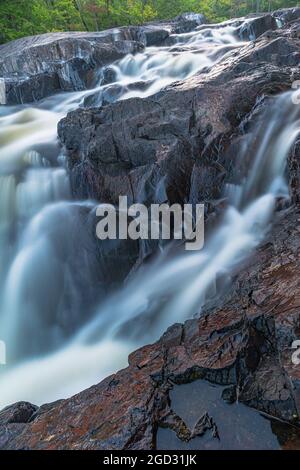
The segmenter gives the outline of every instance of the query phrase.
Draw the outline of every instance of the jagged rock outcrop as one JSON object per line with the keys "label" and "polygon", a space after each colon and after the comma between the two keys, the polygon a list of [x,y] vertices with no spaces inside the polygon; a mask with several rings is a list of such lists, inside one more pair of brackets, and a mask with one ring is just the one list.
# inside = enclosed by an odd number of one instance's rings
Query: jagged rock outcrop
{"label": "jagged rock outcrop", "polygon": [[59,123],[58,132],[68,158],[73,194],[79,198],[92,197],[96,200],[117,203],[119,194],[127,194],[131,201],[144,203],[155,202],[205,202],[207,207],[222,195],[223,185],[230,177],[236,162],[233,140],[242,137],[240,125],[256,105],[258,99],[265,95],[272,95],[291,88],[293,82],[299,78],[300,42],[294,37],[293,28],[288,26],[264,35],[259,39],[229,53],[207,73],[203,72],[188,79],[177,83],[148,98],[134,98],[93,109],[80,109],[70,113]]}
{"label": "jagged rock outcrop", "polygon": [[95,68],[112,62],[126,55],[143,49],[143,44],[132,39],[130,32],[122,31],[110,31],[103,33],[56,33],[22,39],[0,46],[1,59],[0,63],[1,89],[1,104],[15,104],[36,101],[60,91],[68,91],[81,90],[92,85],[95,78],[94,74]]}
{"label": "jagged rock outcrop", "polygon": [[146,46],[161,44],[173,33],[189,32],[206,19],[202,15],[185,14],[168,23],[164,22],[142,26],[134,26],[118,28],[96,33],[73,32],[65,33],[52,33],[20,39],[0,46],[0,104],[13,104],[37,101],[59,91],[73,91],[85,89],[93,84],[96,70],[105,65],[113,62],[129,53],[134,53],[142,50]]}
{"label": "jagged rock outcrop", "polygon": [[240,37],[245,40],[254,40],[261,36],[261,35],[267,31],[276,30],[278,26],[275,15],[267,14],[261,16],[257,18],[250,19],[242,24],[239,30]]}
{"label": "jagged rock outcrop", "polygon": [[[184,325],[177,324],[170,328],[157,343],[144,347],[129,356],[129,367],[106,379],[99,384],[71,398],[37,409],[30,405],[18,404],[0,412],[0,447],[7,449],[148,449],[155,448],[159,428],[176,431],[179,446],[181,441],[192,443],[196,436],[201,449],[201,437],[209,432],[214,443],[220,445],[224,439],[231,439],[220,431],[223,417],[212,420],[211,416],[204,414],[197,417],[198,422],[193,431],[176,412],[172,407],[172,388],[201,379],[224,387],[220,390],[220,401],[245,404],[281,421],[273,422],[281,428],[282,434],[278,434],[278,445],[284,448],[299,448],[300,431],[299,427],[300,405],[300,368],[292,363],[292,342],[299,337],[300,313],[299,309],[300,235],[300,208],[291,208],[281,214],[272,233],[236,278],[224,304],[216,308],[205,311],[201,318],[187,321]],[[251,421],[240,422],[241,427],[250,426]],[[252,444],[244,442],[245,449]]]}
{"label": "jagged rock outcrop", "polygon": [[[223,425],[232,423],[235,407],[242,406],[243,413],[236,415],[237,425],[251,436],[251,419],[268,420],[268,431],[276,441],[269,442],[270,448],[300,448],[300,368],[292,362],[292,342],[300,337],[300,275],[299,143],[295,144],[289,158],[289,175],[292,206],[277,213],[277,221],[265,241],[234,277],[232,286],[224,298],[205,308],[200,317],[173,326],[154,344],[146,346],[131,354],[127,368],[69,399],[38,407],[22,402],[0,411],[0,449],[139,449],[172,448],[164,438],[163,431],[176,440],[176,448],[197,442],[198,448],[234,448],[234,430],[228,425],[226,434]],[[236,150],[247,133],[247,126],[259,119],[260,112],[273,95],[290,88],[294,80],[299,79],[300,44],[296,32],[299,24],[295,21],[280,29],[268,31],[255,41],[229,54],[210,70],[178,83],[147,99],[132,99],[97,109],[82,109],[71,113],[59,124],[59,135],[67,152],[74,195],[81,198],[92,197],[101,201],[116,203],[119,194],[127,194],[134,202],[204,202],[215,210],[225,182],[241,180],[245,170]],[[183,386],[200,384],[204,387],[213,384],[217,393],[215,401],[225,413],[213,417],[208,395],[203,398],[201,408],[193,410],[196,419],[191,423],[183,416],[174,397],[174,390],[179,387],[182,399],[187,401]],[[258,448],[260,443],[247,439],[241,434],[241,448]]]}

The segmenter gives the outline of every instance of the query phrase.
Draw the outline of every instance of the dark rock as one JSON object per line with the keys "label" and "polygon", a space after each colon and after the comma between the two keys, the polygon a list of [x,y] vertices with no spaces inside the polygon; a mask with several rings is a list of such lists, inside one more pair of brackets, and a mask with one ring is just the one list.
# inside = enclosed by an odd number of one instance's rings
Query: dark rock
{"label": "dark rock", "polygon": [[[268,94],[272,95],[288,89],[299,75],[298,67],[300,48],[298,41],[284,36],[270,40],[263,38],[232,52],[206,73],[202,73],[182,82],[178,82],[157,94],[146,99],[134,98],[114,103],[101,109],[79,110],[71,113],[59,123],[58,132],[68,158],[73,194],[79,198],[92,197],[96,200],[117,203],[119,194],[127,194],[131,201],[144,203],[159,202],[203,202],[214,207],[221,196],[225,182],[231,174],[234,167],[238,167],[237,154],[233,149],[234,142],[241,137],[240,124],[256,108],[259,98]],[[107,91],[108,98],[104,103],[115,100],[121,90],[117,87]]]}
{"label": "dark rock", "polygon": [[116,81],[116,72],[114,68],[107,66],[109,67],[105,67],[102,72],[101,83],[103,85],[109,84],[115,81]]}
{"label": "dark rock", "polygon": [[24,423],[28,423],[35,412],[37,411],[38,407],[26,402],[20,402],[3,409],[0,413],[0,426],[4,426],[10,424]]}
{"label": "dark rock", "polygon": [[61,90],[70,91],[81,90],[92,85],[95,70],[124,56],[142,49],[144,45],[134,39],[134,34],[129,30],[112,31],[101,33],[55,33],[17,40],[0,46],[0,77],[2,77],[2,91],[1,96],[2,104],[12,104],[35,101]]}
{"label": "dark rock", "polygon": [[195,426],[192,433],[192,438],[199,436],[203,436],[204,435],[209,431],[212,433],[212,437],[215,438],[219,438],[218,430],[216,425],[214,421],[209,415],[208,413],[205,413],[198,421]]}
{"label": "dark rock", "polygon": [[0,46],[0,104],[15,104],[36,101],[62,90],[67,91],[81,90],[92,86],[97,69],[113,62],[129,53],[135,53],[147,46],[163,44],[172,32],[187,32],[192,30],[204,19],[203,14],[183,17],[167,22],[156,23],[143,26],[133,26],[113,29],[101,32],[85,33],[72,32],[66,33],[51,33],[33,37],[23,38]]}
{"label": "dark rock", "polygon": [[[144,44],[148,46],[153,46],[161,44],[169,37],[170,33],[170,29],[167,25],[165,29],[161,26],[149,25],[150,26],[145,25],[145,26],[140,28],[138,33],[137,35],[137,39]],[[191,31],[193,28],[191,24],[190,23],[189,27]]]}
{"label": "dark rock", "polygon": [[176,17],[174,21],[173,32],[177,34],[185,33],[190,31],[194,29],[198,26],[206,22],[206,17],[202,14],[198,14],[190,12],[188,12],[180,15]]}
{"label": "dark rock", "polygon": [[292,201],[295,205],[300,203],[300,140],[298,139],[295,143],[289,157],[288,164],[289,177],[290,187],[290,192]]}
{"label": "dark rock", "polygon": [[222,393],[222,399],[226,402],[230,404],[234,403],[236,401],[237,397],[236,388],[235,386],[230,386],[232,387],[225,388]]}
{"label": "dark rock", "polygon": [[[0,425],[0,436],[3,449],[150,449],[154,447],[157,426],[171,427],[180,436],[187,441],[191,439],[193,427],[188,426],[170,407],[169,394],[174,384],[190,383],[198,379],[236,388],[239,401],[266,413],[287,423],[299,423],[299,367],[293,365],[291,359],[291,344],[299,331],[299,270],[300,250],[299,209],[294,208],[281,215],[268,239],[257,251],[236,279],[224,305],[203,313],[201,318],[188,321],[183,326],[175,325],[155,344],[146,346],[130,355],[128,368],[106,379],[99,384],[67,400],[63,400],[52,405],[16,431],[15,424]],[[233,397],[233,393],[223,391],[223,398]],[[217,425],[219,434],[222,423],[219,417]],[[215,434],[213,442],[220,442]],[[214,428],[215,423],[211,422],[210,429]],[[291,445],[285,440],[284,447]]]}
{"label": "dark rock", "polygon": [[300,8],[298,7],[294,8],[292,8],[280,9],[274,12],[273,15],[276,18],[280,19],[283,23],[287,23],[291,22],[300,18]]}
{"label": "dark rock", "polygon": [[277,25],[275,17],[270,14],[266,14],[252,19],[247,19],[240,28],[239,32],[241,39],[246,40],[255,40],[260,36],[267,31],[276,29]]}

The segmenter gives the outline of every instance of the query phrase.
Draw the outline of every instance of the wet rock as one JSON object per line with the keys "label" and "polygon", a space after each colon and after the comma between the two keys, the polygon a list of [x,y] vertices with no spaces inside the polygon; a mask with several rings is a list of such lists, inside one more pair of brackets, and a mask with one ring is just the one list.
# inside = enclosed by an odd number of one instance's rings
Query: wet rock
{"label": "wet rock", "polygon": [[287,23],[291,22],[300,18],[300,8],[298,7],[294,8],[292,8],[280,9],[274,12],[273,15],[276,18],[280,19],[283,23]]}
{"label": "wet rock", "polygon": [[[299,444],[299,432],[294,436],[287,423],[299,424],[299,368],[291,363],[291,342],[298,336],[300,323],[299,310],[300,232],[299,227],[300,213],[298,208],[292,208],[278,216],[278,221],[265,243],[254,254],[234,281],[230,292],[222,305],[204,311],[201,317],[173,327],[155,344],[146,346],[131,354],[129,358],[129,367],[106,379],[99,384],[69,399],[58,402],[38,413],[16,433],[14,424],[0,425],[0,436],[10,436],[0,441],[4,449],[150,449],[154,447],[157,429],[162,425],[166,430],[173,429],[186,443],[209,436],[210,445],[230,447],[234,441],[228,430],[224,435],[227,423],[232,423],[233,416],[244,436],[255,439],[251,426],[255,417],[254,408],[282,421],[282,430],[291,437],[280,438],[284,449]],[[179,404],[191,404],[192,396],[176,405],[174,391],[199,379],[224,386],[225,390],[219,392],[220,405],[226,414],[212,415],[208,404],[213,394],[204,394],[200,404],[204,411],[191,422],[180,414]],[[244,407],[237,413],[236,404],[228,405],[224,400],[232,402],[234,398],[233,390],[237,390],[238,407]],[[198,421],[200,431],[207,429],[202,438],[198,434],[192,438],[193,429]],[[265,444],[270,448],[277,448],[278,441],[270,438]],[[238,444],[244,448],[251,448],[254,443],[246,439]],[[190,406],[187,411],[195,415],[198,411]],[[207,413],[205,423],[200,419]],[[264,297],[258,295],[258,291],[264,292]],[[227,412],[231,417],[227,422]]]}
{"label": "wet rock", "polygon": [[290,154],[288,161],[289,181],[290,193],[292,201],[295,205],[300,203],[300,140],[297,139]]}
{"label": "wet rock", "polygon": [[[245,119],[253,112],[262,96],[275,94],[288,89],[299,75],[298,65],[300,54],[300,45],[290,37],[282,36],[269,40],[265,37],[232,52],[206,73],[200,73],[182,82],[178,82],[157,94],[146,99],[134,98],[108,105],[101,109],[79,110],[71,113],[59,123],[58,132],[68,158],[73,195],[78,198],[91,197],[97,200],[117,203],[119,194],[127,194],[132,202],[152,203],[162,199],[171,203],[202,202],[213,209],[222,194],[225,182],[232,176],[233,168],[238,168],[237,153],[233,150],[234,142],[241,138],[243,131],[240,127]],[[107,105],[113,97],[103,102]]]}
{"label": "wet rock", "polygon": [[255,40],[260,36],[267,31],[277,29],[277,25],[275,17],[270,14],[266,14],[268,15],[263,15],[256,18],[251,19],[247,19],[240,28],[239,33],[241,39],[246,40]]}
{"label": "wet rock", "polygon": [[26,402],[20,402],[3,409],[0,413],[0,426],[3,426],[11,424],[24,423],[28,423],[33,415],[37,411],[38,407]]}
{"label": "wet rock", "polygon": [[2,77],[2,104],[14,104],[35,101],[59,91],[71,91],[82,90],[92,85],[95,76],[94,72],[100,67],[119,59],[129,53],[133,53],[144,48],[143,44],[133,39],[133,36],[124,30],[117,34],[114,30],[102,33],[55,33],[22,39],[0,46],[0,77]]}
{"label": "wet rock", "polygon": [[114,68],[108,66],[103,69],[101,80],[101,84],[104,85],[109,84],[115,81],[116,81],[116,72]]}
{"label": "wet rock", "polygon": [[113,62],[129,53],[141,51],[145,46],[162,45],[172,32],[187,32],[192,30],[204,19],[203,15],[195,15],[192,17],[181,17],[171,21],[137,26],[117,28],[101,32],[89,33],[82,32],[56,33],[50,33],[38,36],[23,38],[0,46],[0,104],[15,104],[36,101],[60,91],[74,91],[81,90],[91,87],[96,77],[97,69]]}
{"label": "wet rock", "polygon": [[206,19],[204,15],[202,14],[198,14],[190,12],[189,12],[181,14],[174,19],[173,32],[177,34],[184,33],[188,32],[194,29],[198,26],[202,24],[206,23]]}
{"label": "wet rock", "polygon": [[236,400],[237,398],[236,387],[234,386],[230,386],[232,387],[225,388],[222,393],[222,399],[229,404],[233,404]]}
{"label": "wet rock", "polygon": [[210,417],[208,413],[205,413],[198,421],[195,426],[192,433],[192,438],[198,437],[198,436],[202,437],[203,436],[209,431],[211,432],[213,438],[215,438],[219,439],[218,429],[217,428],[216,424],[212,418]]}
{"label": "wet rock", "polygon": [[[167,24],[165,28],[164,29],[161,25],[155,26],[156,25],[150,26],[146,25],[139,30],[137,37],[139,41],[148,46],[153,46],[161,44],[169,37],[170,33],[170,26],[169,28]],[[189,26],[189,31],[193,29],[192,25],[190,23]]]}

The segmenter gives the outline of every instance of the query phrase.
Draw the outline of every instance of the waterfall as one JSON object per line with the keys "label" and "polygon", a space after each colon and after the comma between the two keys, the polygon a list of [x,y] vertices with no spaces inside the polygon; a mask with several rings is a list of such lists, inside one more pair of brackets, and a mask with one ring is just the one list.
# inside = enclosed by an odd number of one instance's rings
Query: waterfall
{"label": "waterfall", "polygon": [[0,338],[6,340],[8,364],[0,370],[0,407],[19,400],[27,400],[38,404],[68,396],[99,381],[108,374],[126,365],[127,356],[133,349],[155,340],[173,323],[183,321],[199,312],[208,300],[216,295],[218,279],[229,282],[232,269],[245,259],[262,240],[270,224],[277,197],[287,194],[285,175],[286,158],[300,128],[300,112],[292,101],[291,93],[282,94],[266,107],[262,120],[247,136],[247,144],[241,150],[241,158],[251,155],[251,166],[240,187],[233,184],[226,187],[231,201],[218,228],[208,240],[203,251],[169,257],[167,250],[151,265],[144,268],[120,290],[107,296],[97,307],[86,302],[95,295],[98,303],[90,237],[85,225],[80,231],[81,222],[86,221],[96,205],[93,201],[72,202],[64,161],[57,145],[56,128],[58,122],[67,112],[80,106],[136,96],[148,96],[177,80],[186,78],[211,66],[233,48],[241,46],[235,27],[227,26],[219,29],[201,29],[192,33],[170,36],[170,44],[163,47],[152,47],[134,56],[129,55],[99,72],[95,88],[76,93],[62,94],[44,100],[35,107],[25,106],[4,109],[0,114],[0,280]]}

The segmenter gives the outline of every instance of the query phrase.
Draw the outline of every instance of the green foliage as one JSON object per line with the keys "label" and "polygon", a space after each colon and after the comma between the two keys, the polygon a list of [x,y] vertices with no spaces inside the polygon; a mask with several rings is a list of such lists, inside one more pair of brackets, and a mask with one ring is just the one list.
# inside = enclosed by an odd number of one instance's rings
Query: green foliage
{"label": "green foliage", "polygon": [[91,30],[100,30],[121,25],[139,24],[157,19],[166,19],[174,17],[184,12],[191,11],[204,13],[209,21],[218,22],[232,17],[241,16],[251,12],[273,10],[279,8],[295,6],[299,2],[291,0],[0,0],[0,44],[20,37],[54,31]]}

